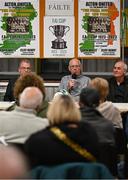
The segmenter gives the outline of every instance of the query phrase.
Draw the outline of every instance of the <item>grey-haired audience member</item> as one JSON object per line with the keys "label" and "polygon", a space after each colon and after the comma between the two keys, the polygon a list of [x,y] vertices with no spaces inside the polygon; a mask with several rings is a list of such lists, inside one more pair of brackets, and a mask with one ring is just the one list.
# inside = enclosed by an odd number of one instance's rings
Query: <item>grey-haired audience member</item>
{"label": "grey-haired audience member", "polygon": [[45,118],[41,118],[36,116],[36,112],[43,100],[43,95],[41,91],[36,87],[28,87],[24,89],[19,98],[19,106],[16,106],[14,110],[9,112],[7,111],[1,111],[0,114],[0,136],[4,136],[5,141],[8,143],[24,143],[27,138],[33,133],[40,130],[45,128],[49,125],[49,121]]}

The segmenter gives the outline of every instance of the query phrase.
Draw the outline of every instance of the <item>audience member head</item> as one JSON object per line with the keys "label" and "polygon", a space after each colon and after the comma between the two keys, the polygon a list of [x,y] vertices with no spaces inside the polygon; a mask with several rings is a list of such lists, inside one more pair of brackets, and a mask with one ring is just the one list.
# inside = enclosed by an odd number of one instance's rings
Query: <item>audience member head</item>
{"label": "audience member head", "polygon": [[19,77],[15,84],[14,89],[14,96],[17,102],[19,101],[19,96],[23,91],[26,87],[34,87],[32,86],[39,88],[43,95],[43,99],[45,99],[45,88],[43,79],[39,76],[34,73],[26,73],[28,74],[24,74],[24,75]]}
{"label": "audience member head", "polygon": [[43,98],[42,92],[38,89],[40,88],[34,87],[27,87],[27,89],[26,87],[20,95],[19,99],[19,103],[20,107],[28,109],[37,109],[42,104]]}
{"label": "audience member head", "polygon": [[69,62],[69,64],[68,68],[71,74],[74,75],[72,74],[79,75],[81,74],[81,67],[82,69],[81,65],[80,60],[79,60],[75,58],[73,60],[72,58]]}
{"label": "audience member head", "polygon": [[0,147],[0,179],[21,179],[26,178],[26,176],[28,173],[28,168],[29,170],[28,166],[27,161],[23,154],[19,151],[13,147],[7,146],[5,146],[1,144]]}
{"label": "audience member head", "polygon": [[105,101],[107,96],[109,92],[109,85],[106,79],[101,78],[97,77],[93,79],[92,79],[89,85],[94,88],[98,90],[100,95],[100,101],[101,103]]}
{"label": "audience member head", "polygon": [[96,89],[89,87],[85,87],[87,88],[83,88],[80,94],[80,102],[79,100],[80,107],[85,107],[96,108],[99,104],[99,99],[100,101],[99,97],[100,99],[99,94],[99,93]]}
{"label": "audience member head", "polygon": [[80,121],[81,117],[80,112],[71,96],[65,95],[59,95],[55,98],[54,98],[48,109],[47,116],[50,122],[50,124],[55,125],[55,124],[59,124],[65,122],[76,122]]}
{"label": "audience member head", "polygon": [[124,77],[126,74],[128,67],[127,69],[127,64],[123,61],[119,60],[121,61],[117,61],[114,66],[113,69],[113,73],[114,77],[118,79]]}
{"label": "audience member head", "polygon": [[58,96],[61,95],[59,96],[64,95],[69,95],[70,96],[69,92],[67,90],[63,89],[61,90],[60,90],[54,94],[53,100],[54,99]]}
{"label": "audience member head", "polygon": [[29,60],[27,59],[22,59],[20,62],[18,70],[21,76],[25,74],[26,73],[32,72],[31,71],[31,64]]}

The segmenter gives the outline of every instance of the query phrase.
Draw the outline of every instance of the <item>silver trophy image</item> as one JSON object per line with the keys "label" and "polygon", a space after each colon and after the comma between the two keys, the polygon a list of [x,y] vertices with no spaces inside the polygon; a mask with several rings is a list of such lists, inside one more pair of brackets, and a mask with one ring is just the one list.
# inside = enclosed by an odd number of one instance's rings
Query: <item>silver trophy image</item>
{"label": "silver trophy image", "polygon": [[58,38],[53,41],[52,42],[52,47],[50,48],[57,49],[63,49],[67,48],[66,41],[63,41],[65,40],[61,38],[65,35],[66,35],[66,34],[70,29],[70,27],[69,26],[61,25],[54,25],[52,26],[53,25],[49,26],[49,29],[52,33],[54,35]]}

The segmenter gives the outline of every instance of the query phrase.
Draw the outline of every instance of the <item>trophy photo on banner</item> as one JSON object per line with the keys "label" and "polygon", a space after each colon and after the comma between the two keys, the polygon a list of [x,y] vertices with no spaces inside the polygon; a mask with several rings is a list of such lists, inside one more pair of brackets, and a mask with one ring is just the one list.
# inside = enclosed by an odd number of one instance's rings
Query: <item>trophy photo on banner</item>
{"label": "trophy photo on banner", "polygon": [[53,42],[52,40],[52,44],[51,48],[56,49],[63,49],[67,48],[66,42],[67,43],[64,39],[61,38],[65,35],[66,35],[66,34],[70,29],[70,27],[69,26],[61,25],[52,25],[48,27],[50,28],[49,29],[52,33],[52,34],[56,36],[56,38]]}

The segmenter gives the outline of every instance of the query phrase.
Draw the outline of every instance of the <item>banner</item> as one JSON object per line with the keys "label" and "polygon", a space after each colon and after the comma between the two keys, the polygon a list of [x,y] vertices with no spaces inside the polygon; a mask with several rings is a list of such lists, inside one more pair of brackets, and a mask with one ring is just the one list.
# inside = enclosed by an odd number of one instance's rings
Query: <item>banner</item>
{"label": "banner", "polygon": [[74,57],[74,17],[70,16],[59,16],[61,17],[55,16],[45,16],[44,19],[44,58],[70,58]]}
{"label": "banner", "polygon": [[123,30],[122,34],[123,32],[122,36],[122,39],[124,43],[124,46],[128,47],[128,8],[126,8],[124,9],[123,18],[123,23],[122,27],[123,25],[122,32]]}
{"label": "banner", "polygon": [[45,15],[48,16],[73,16],[74,14],[74,0],[45,0]]}
{"label": "banner", "polygon": [[94,1],[86,0],[79,0],[79,17],[78,42],[78,57],[89,58],[93,58],[92,56],[100,58],[110,58],[114,57],[116,58],[120,57],[120,0],[92,0]]}
{"label": "banner", "polygon": [[16,58],[25,57],[32,58],[39,57],[39,0],[0,0],[0,58],[6,57],[12,57]]}

